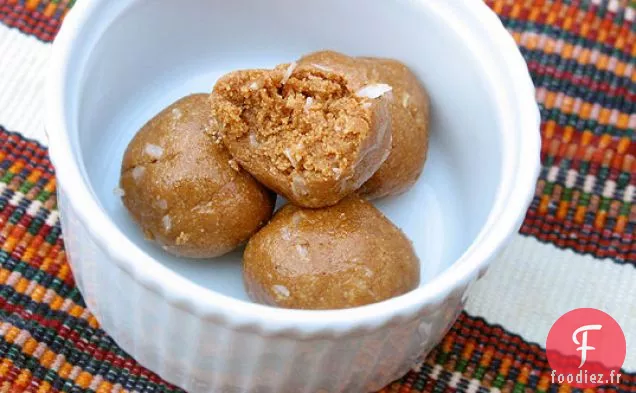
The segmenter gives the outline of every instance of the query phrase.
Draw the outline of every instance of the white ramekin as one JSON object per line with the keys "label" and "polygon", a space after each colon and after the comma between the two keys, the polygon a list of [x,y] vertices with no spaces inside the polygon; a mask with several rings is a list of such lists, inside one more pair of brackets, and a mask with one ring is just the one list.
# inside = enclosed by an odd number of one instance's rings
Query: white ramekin
{"label": "white ramekin", "polygon": [[[518,229],[532,196],[539,167],[539,116],[532,83],[518,47],[492,11],[479,0],[361,0],[320,2],[273,0],[264,8],[258,0],[232,2],[191,0],[177,2],[166,0],[79,1],[67,18],[54,44],[47,89],[47,126],[51,158],[56,169],[63,232],[73,273],[89,308],[118,344],[146,367],[189,392],[252,391],[293,392],[358,392],[378,389],[405,373],[441,339],[462,309],[472,283],[486,270],[489,262]],[[484,154],[496,154],[502,162],[493,191],[494,201],[472,242],[451,265],[412,293],[377,304],[354,309],[317,312],[269,308],[232,298],[201,287],[166,268],[133,243],[113,221],[94,194],[83,160],[88,132],[80,120],[86,100],[109,107],[107,86],[87,77],[87,66],[104,34],[119,34],[122,48],[126,46],[125,18],[145,10],[147,20],[158,20],[173,12],[176,26],[189,22],[179,19],[178,8],[198,7],[212,15],[240,3],[245,13],[260,12],[259,18],[274,17],[274,13],[294,6],[308,20],[316,3],[333,14],[323,32],[308,21],[306,31],[293,33],[317,46],[334,42],[320,38],[340,29],[351,38],[370,7],[388,18],[410,9],[409,21],[391,20],[377,25],[385,38],[405,29],[429,29],[430,41],[452,34],[465,42],[462,46],[445,48],[449,51],[465,51],[472,61],[458,65],[458,70],[480,66],[483,92],[475,92],[473,85],[455,93],[477,100],[481,94],[494,101],[490,136],[498,148]],[[139,35],[154,27],[158,41],[165,26],[139,26]],[[427,42],[417,41],[408,44],[413,51],[427,51]],[[443,28],[431,28],[425,20],[434,16]],[[448,55],[444,52],[430,53],[431,62]],[[125,52],[127,64],[134,64],[135,53]],[[93,84],[104,90],[81,95]],[[360,46],[373,47],[374,43],[359,37]],[[103,67],[108,74],[108,61],[90,67]],[[247,25],[244,34],[259,35]],[[425,81],[436,77],[434,72],[423,75]],[[431,91],[435,110],[437,91]],[[120,105],[134,106],[132,99]],[[241,20],[227,20],[236,25]],[[157,72],[152,66],[147,73]]]}

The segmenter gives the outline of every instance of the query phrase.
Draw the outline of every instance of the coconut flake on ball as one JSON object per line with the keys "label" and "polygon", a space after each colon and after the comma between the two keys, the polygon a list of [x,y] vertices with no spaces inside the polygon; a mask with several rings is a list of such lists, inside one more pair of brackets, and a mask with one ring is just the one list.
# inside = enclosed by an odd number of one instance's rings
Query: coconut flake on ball
{"label": "coconut flake on ball", "polygon": [[333,167],[332,170],[335,176],[336,180],[339,180],[341,177],[343,172],[341,168],[337,167]]}
{"label": "coconut flake on ball", "polygon": [[411,96],[407,93],[404,93],[402,100],[402,105],[404,108],[408,108],[410,97]]}
{"label": "coconut flake on ball", "polygon": [[308,250],[306,246],[302,244],[296,244],[296,246],[295,247],[297,252],[302,259],[308,259]]}
{"label": "coconut flake on ball", "polygon": [[261,80],[257,80],[250,83],[249,88],[249,90],[254,91],[258,90],[263,87],[263,84]]}
{"label": "coconut flake on ball", "polygon": [[250,132],[249,137],[249,143],[251,147],[258,147],[259,145],[259,143],[256,136],[253,132]]}
{"label": "coconut flake on ball", "polygon": [[314,63],[311,64],[311,65],[316,68],[321,70],[325,72],[331,72],[334,70],[330,68],[320,64]]}
{"label": "coconut flake on ball", "polygon": [[297,66],[297,63],[295,62],[291,62],[293,63],[290,63],[285,72],[281,81],[281,82],[283,85],[287,83],[287,82],[291,76],[294,70]]}
{"label": "coconut flake on ball", "polygon": [[314,100],[313,97],[307,97],[303,109],[305,114],[309,113],[309,111],[312,105]]}
{"label": "coconut flake on ball", "polygon": [[309,194],[309,190],[308,190],[306,181],[305,181],[304,177],[296,172],[292,173],[292,181],[291,186],[293,194],[297,196],[305,196]]}
{"label": "coconut flake on ball", "polygon": [[356,94],[359,97],[364,98],[368,98],[373,99],[378,98],[392,91],[392,87],[387,84],[372,84],[365,86],[357,91]]}
{"label": "coconut flake on ball", "polygon": [[163,148],[157,145],[152,144],[148,143],[145,147],[145,153],[152,157],[156,159],[160,158],[163,154],[164,151]]}
{"label": "coconut flake on ball", "polygon": [[289,229],[290,228],[284,227],[281,230],[281,235],[282,239],[286,241],[290,241],[292,239],[292,235]]}
{"label": "coconut flake on ball", "polygon": [[291,293],[287,287],[283,285],[273,285],[272,288],[274,292],[278,297],[282,297],[285,298],[289,297]]}
{"label": "coconut flake on ball", "polygon": [[115,187],[113,190],[113,194],[118,197],[121,197],[125,196],[125,191],[120,187]]}
{"label": "coconut flake on ball", "polygon": [[293,214],[292,219],[291,218],[292,225],[297,226],[305,219],[305,214],[301,211],[299,210]]}
{"label": "coconut flake on ball", "polygon": [[169,215],[165,215],[162,219],[162,223],[166,232],[170,231],[170,230],[172,227],[172,223],[171,218]]}
{"label": "coconut flake on ball", "polygon": [[145,171],[145,167],[141,166],[136,166],[138,167],[133,168],[131,174],[132,172],[132,176],[135,181],[139,180],[143,175]]}

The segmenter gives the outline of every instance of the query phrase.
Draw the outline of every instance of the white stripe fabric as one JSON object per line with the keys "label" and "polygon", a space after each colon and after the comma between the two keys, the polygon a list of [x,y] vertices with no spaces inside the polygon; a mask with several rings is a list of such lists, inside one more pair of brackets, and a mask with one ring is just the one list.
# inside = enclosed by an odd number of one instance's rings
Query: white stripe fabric
{"label": "white stripe fabric", "polygon": [[[636,269],[630,264],[618,264],[609,259],[601,260],[588,255],[583,256],[568,250],[558,249],[550,244],[541,243],[534,238],[517,235],[506,249],[492,264],[487,274],[475,285],[467,303],[466,310],[470,315],[481,316],[490,323],[499,324],[512,333],[518,334],[527,341],[536,343],[544,347],[550,327],[563,314],[573,309],[587,307],[597,308],[611,315],[621,326],[625,334],[629,350],[636,342]],[[630,372],[636,371],[636,351],[628,351],[623,369]]]}
{"label": "white stripe fabric", "polygon": [[43,93],[47,62],[50,52],[50,45],[42,42],[32,36],[25,35],[18,30],[0,24],[0,125],[10,131],[17,131],[26,137],[45,143],[46,139],[43,120],[44,114],[44,100]]}

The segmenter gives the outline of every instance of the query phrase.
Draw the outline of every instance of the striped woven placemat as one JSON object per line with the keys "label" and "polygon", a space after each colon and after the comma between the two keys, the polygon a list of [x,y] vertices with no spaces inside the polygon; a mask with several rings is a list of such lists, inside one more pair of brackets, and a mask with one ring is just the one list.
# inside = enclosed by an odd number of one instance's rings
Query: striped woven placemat
{"label": "striped woven placemat", "polygon": [[[636,205],[634,201],[636,186],[636,2],[621,1],[487,0],[520,46],[534,79],[542,117],[542,169],[534,200],[519,234],[475,289],[464,313],[423,364],[383,390],[387,392],[566,392],[579,390],[552,383],[543,345],[550,325],[564,312],[583,306],[602,308],[620,322],[627,336],[628,353],[620,384],[587,391],[636,392]],[[66,262],[55,197],[55,177],[42,136],[41,89],[50,43],[74,0],[0,0],[0,392],[180,392],[136,363],[103,332],[83,301]]]}

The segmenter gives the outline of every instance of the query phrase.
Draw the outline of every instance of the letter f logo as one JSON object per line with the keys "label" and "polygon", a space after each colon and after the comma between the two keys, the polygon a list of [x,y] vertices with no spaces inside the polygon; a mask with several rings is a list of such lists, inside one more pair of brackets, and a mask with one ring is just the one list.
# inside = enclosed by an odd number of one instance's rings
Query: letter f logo
{"label": "letter f logo", "polygon": [[[588,350],[594,350],[597,348],[587,345],[588,331],[591,330],[601,330],[602,325],[585,325],[575,330],[572,336],[572,339],[574,343],[581,346],[576,349],[577,351],[581,351],[581,362],[578,368],[580,368],[585,364],[586,360],[586,355]],[[582,332],[582,338],[581,342],[577,339],[577,335]]]}

